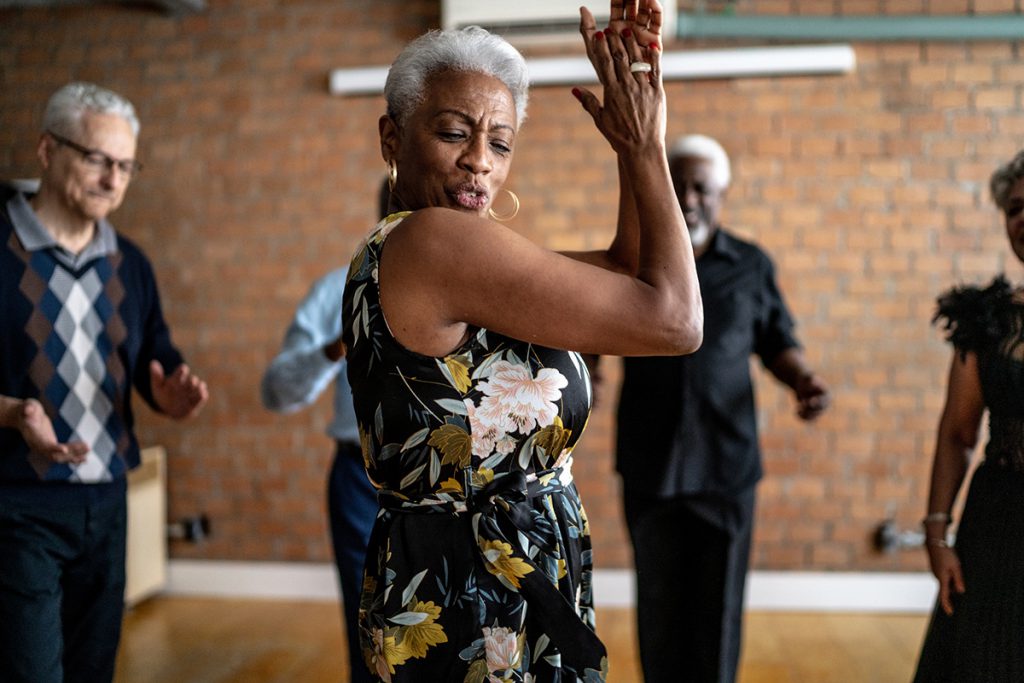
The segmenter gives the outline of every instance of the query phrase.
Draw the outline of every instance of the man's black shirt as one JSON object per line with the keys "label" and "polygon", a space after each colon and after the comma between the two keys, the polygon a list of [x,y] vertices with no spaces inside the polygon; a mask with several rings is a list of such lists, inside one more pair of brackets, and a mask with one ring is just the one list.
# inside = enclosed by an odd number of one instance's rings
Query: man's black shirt
{"label": "man's black shirt", "polygon": [[705,315],[703,343],[698,351],[687,356],[624,358],[621,395],[618,408],[617,467],[627,489],[654,497],[702,494],[732,497],[750,489],[762,475],[749,356],[756,354],[767,367],[785,350],[799,345],[793,333],[794,324],[779,291],[770,257],[757,246],[718,229],[696,265]]}

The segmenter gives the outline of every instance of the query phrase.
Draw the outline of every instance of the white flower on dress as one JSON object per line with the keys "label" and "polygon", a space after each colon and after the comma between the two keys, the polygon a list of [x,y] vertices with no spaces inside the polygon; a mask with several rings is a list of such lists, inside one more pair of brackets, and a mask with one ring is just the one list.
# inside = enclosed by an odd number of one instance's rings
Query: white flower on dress
{"label": "white flower on dress", "polygon": [[478,409],[497,425],[506,426],[505,432],[516,431],[525,434],[532,432],[538,425],[542,427],[552,424],[558,412],[556,403],[561,397],[561,389],[568,385],[568,381],[558,370],[551,368],[541,368],[535,377],[531,375],[529,366],[510,363],[506,361],[499,361],[494,364],[490,377],[477,386],[484,394]]}
{"label": "white flower on dress", "polygon": [[511,453],[515,448],[517,442],[512,436],[505,434],[499,439],[497,441],[494,448],[497,453],[504,455]]}
{"label": "white flower on dress", "polygon": [[505,437],[505,431],[493,421],[493,416],[478,409],[470,399],[463,399],[466,407],[470,426],[470,431],[472,438],[472,452],[475,456],[486,458],[493,452],[497,441]]}
{"label": "white flower on dress", "polygon": [[514,667],[519,658],[517,633],[506,627],[497,627],[493,628],[483,627],[483,632],[487,666],[489,673],[506,670]]}

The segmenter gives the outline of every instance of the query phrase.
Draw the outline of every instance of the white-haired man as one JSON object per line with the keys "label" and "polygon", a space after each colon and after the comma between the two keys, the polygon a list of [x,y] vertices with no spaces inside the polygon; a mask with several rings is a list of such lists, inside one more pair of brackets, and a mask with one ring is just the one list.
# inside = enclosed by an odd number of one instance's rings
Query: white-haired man
{"label": "white-haired man", "polygon": [[773,375],[794,391],[801,419],[815,419],[828,405],[826,384],[809,368],[793,331],[794,325],[776,283],[772,261],[758,246],[738,238],[718,225],[723,196],[730,182],[730,160],[719,142],[703,135],[689,135],[678,140],[668,152],[672,179],[690,233],[705,310],[704,340],[701,349],[689,356],[624,359],[623,380],[617,419],[617,468],[622,476],[625,514],[633,546],[637,581],[637,611],[641,661],[646,682],[730,683],[735,679],[740,650],[743,595],[751,541],[755,485],[762,475],[749,357],[755,353]]}
{"label": "white-haired man", "polygon": [[117,94],[89,83],[70,83],[53,94],[46,107],[37,153],[42,173],[37,194],[7,191],[0,195],[0,663],[0,678],[9,683],[111,682],[123,613],[127,470],[139,464],[139,448],[134,432],[130,397],[133,386],[154,409],[176,420],[194,416],[209,397],[206,384],[190,372],[172,341],[163,317],[152,267],[140,249],[115,231],[106,219],[120,204],[139,165],[135,158],[139,122],[131,104]]}

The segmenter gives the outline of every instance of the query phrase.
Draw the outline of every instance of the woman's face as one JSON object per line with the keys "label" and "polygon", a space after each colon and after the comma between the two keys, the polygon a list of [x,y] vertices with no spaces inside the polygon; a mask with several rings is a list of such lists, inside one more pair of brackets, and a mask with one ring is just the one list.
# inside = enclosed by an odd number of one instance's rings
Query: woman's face
{"label": "woman's face", "polygon": [[402,207],[411,210],[427,207],[445,207],[484,215],[505,181],[510,167],[517,126],[515,105],[509,89],[497,78],[477,72],[445,71],[433,75],[426,83],[424,100],[409,116],[403,129],[397,130],[389,120],[381,127],[386,159],[390,153],[397,163],[398,175],[395,193]]}
{"label": "woman's face", "polygon": [[1024,177],[1013,185],[1009,193],[1004,213],[1006,230],[1010,245],[1014,253],[1020,261],[1024,262]]}

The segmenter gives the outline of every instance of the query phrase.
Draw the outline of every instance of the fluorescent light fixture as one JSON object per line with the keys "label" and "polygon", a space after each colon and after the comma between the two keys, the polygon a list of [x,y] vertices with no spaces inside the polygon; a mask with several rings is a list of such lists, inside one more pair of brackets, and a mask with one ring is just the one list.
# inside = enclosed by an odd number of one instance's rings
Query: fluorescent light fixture
{"label": "fluorescent light fixture", "polygon": [[382,93],[389,68],[388,66],[377,66],[375,67],[343,68],[331,70],[329,77],[329,90],[331,94],[345,96],[373,95]]}
{"label": "fluorescent light fixture", "polygon": [[[854,71],[856,64],[856,56],[850,44],[743,48],[668,52],[661,56],[664,80],[695,80],[693,79],[845,74]],[[592,66],[584,55],[571,57],[536,58],[528,60],[531,86],[591,84],[597,82]],[[329,79],[329,90],[332,95],[349,96],[381,94],[388,71],[388,66],[332,69]]]}

